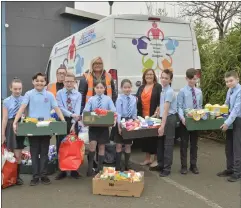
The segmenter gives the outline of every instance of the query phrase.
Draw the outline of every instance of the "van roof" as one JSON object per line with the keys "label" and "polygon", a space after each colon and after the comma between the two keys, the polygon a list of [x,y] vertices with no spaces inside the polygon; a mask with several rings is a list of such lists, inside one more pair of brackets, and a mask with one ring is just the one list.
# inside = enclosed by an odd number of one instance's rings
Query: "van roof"
{"label": "van roof", "polygon": [[150,18],[160,18],[161,23],[162,22],[169,23],[177,23],[186,24],[190,24],[189,22],[179,19],[170,17],[162,16],[149,15],[137,14],[123,14],[119,15],[111,15],[106,17],[101,20],[101,21],[105,19],[113,19],[111,18],[118,19],[126,19],[131,20],[146,21]]}
{"label": "van roof", "polygon": [[[144,21],[148,21],[149,18],[160,18],[160,22],[169,23],[189,24],[191,23],[180,19],[169,17],[163,16],[159,16],[151,15],[153,16],[148,15],[136,14],[121,14],[117,15],[113,14],[115,15],[110,15],[101,19],[93,24],[88,26],[89,27],[84,28],[83,30],[93,26],[96,24],[103,22],[109,19],[122,19],[131,20]],[[53,47],[53,48],[57,45],[63,42],[80,32],[80,31],[77,32],[56,43]]]}

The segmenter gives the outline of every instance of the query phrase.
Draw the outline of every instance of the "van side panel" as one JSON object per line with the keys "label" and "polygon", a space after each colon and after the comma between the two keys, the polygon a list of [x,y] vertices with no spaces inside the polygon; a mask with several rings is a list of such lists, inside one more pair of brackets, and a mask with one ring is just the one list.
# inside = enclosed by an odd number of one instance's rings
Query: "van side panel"
{"label": "van side panel", "polygon": [[110,49],[111,45],[109,28],[113,27],[111,24],[111,20],[106,20],[99,24],[95,24],[86,28],[55,45],[52,51],[51,61],[50,82],[56,81],[56,71],[60,64],[64,64],[68,70],[74,73],[77,77],[90,68],[90,63],[92,59],[98,56],[102,57],[104,64],[104,68],[110,68],[111,63],[110,58]]}

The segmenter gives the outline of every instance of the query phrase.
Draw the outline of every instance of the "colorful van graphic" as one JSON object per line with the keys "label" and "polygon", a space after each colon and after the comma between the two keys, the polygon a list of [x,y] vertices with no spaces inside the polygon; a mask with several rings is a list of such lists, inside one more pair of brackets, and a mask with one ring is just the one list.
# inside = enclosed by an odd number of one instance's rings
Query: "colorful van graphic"
{"label": "colorful van graphic", "polygon": [[140,36],[142,37],[136,39],[132,39],[132,44],[135,45],[139,53],[142,55],[142,59],[141,59],[143,67],[142,72],[143,72],[148,68],[153,68],[154,70],[158,70],[168,69],[173,70],[172,66],[173,62],[173,60],[172,56],[175,52],[175,51],[179,44],[179,42],[170,38],[164,36],[164,32],[159,28],[157,26],[156,22],[152,22],[152,28],[149,29],[146,36]]}

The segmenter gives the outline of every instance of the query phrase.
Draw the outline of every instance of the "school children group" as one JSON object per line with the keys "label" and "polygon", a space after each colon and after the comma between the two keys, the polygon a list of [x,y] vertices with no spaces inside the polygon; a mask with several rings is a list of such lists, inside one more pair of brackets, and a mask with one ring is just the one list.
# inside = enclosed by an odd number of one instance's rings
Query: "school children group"
{"label": "school children group", "polygon": [[[16,136],[17,125],[26,109],[28,108],[28,117],[48,119],[51,117],[51,110],[54,109],[60,120],[67,122],[67,134],[71,131],[76,131],[76,124],[82,117],[80,114],[82,95],[75,89],[75,77],[72,73],[67,73],[64,83],[64,89],[57,91],[56,100],[52,93],[46,90],[46,78],[44,74],[40,73],[33,76],[32,81],[34,88],[26,93],[25,96],[21,96],[22,90],[22,81],[16,78],[11,81],[10,88],[12,95],[3,101],[2,142],[6,142],[8,148],[13,150],[18,161],[18,171],[17,184],[22,186],[23,182],[20,177],[21,151],[24,147],[24,137]],[[157,110],[159,116],[162,120],[161,126],[158,130],[159,136],[157,150],[158,166],[152,169],[160,172],[161,177],[168,176],[171,172],[171,168],[173,160],[173,151],[177,114],[181,122],[180,127],[182,130],[180,151],[181,163],[181,174],[188,174],[187,153],[188,143],[190,139],[190,171],[197,175],[199,172],[197,165],[198,135],[196,131],[188,131],[185,126],[185,120],[184,113],[185,109],[201,109],[203,104],[202,97],[202,91],[195,87],[197,80],[197,71],[189,68],[186,72],[187,85],[181,89],[177,97],[171,86],[173,78],[173,73],[169,70],[163,70],[160,79],[162,90],[160,98],[160,105]],[[106,84],[98,80],[94,85],[95,95],[90,98],[86,104],[83,112],[89,112],[99,108],[110,110],[118,114],[116,125],[113,126],[115,132],[116,154],[116,170],[130,170],[129,163],[132,141],[123,139],[121,135],[121,130],[120,123],[121,119],[137,119],[137,100],[135,96],[131,94],[132,84],[130,80],[124,79],[121,83],[122,94],[118,96],[116,103],[114,104],[111,98],[105,95]],[[238,74],[234,71],[230,71],[225,74],[225,79],[226,85],[229,89],[227,95],[225,103],[229,106],[229,117],[221,127],[222,130],[227,132],[226,146],[225,148],[227,163],[227,169],[217,174],[219,177],[229,176],[228,181],[234,182],[241,179],[241,88],[239,81]],[[33,177],[30,183],[32,187],[42,182],[44,184],[50,184],[50,180],[47,176],[48,152],[51,136],[33,136],[29,139],[32,161]],[[87,176],[94,176],[96,173],[93,168],[93,162],[98,144],[98,167],[97,172],[102,170],[103,166],[105,150],[105,144],[109,143],[109,127],[89,127],[89,144],[88,167]],[[124,168],[121,167],[122,145],[125,145],[125,157]],[[80,174],[76,171],[71,171],[71,176],[75,178],[79,178]],[[61,179],[66,176],[67,172],[60,172],[61,176],[56,179]],[[234,125],[232,130],[227,128],[232,124]]]}

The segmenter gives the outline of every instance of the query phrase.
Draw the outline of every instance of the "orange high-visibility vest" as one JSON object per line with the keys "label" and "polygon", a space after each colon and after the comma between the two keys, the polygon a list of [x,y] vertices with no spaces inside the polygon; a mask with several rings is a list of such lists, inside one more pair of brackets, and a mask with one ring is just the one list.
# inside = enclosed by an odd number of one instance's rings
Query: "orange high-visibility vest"
{"label": "orange high-visibility vest", "polygon": [[[86,96],[86,102],[87,102],[89,98],[93,96],[94,82],[94,81],[93,77],[91,73],[84,73],[83,75],[86,79],[88,86],[88,90]],[[111,75],[109,73],[105,72],[105,76],[107,91],[107,96],[111,97],[112,99],[112,95],[111,80]]]}
{"label": "orange high-visibility vest", "polygon": [[47,88],[48,92],[49,90],[56,98],[57,90],[56,83],[50,83]]}

